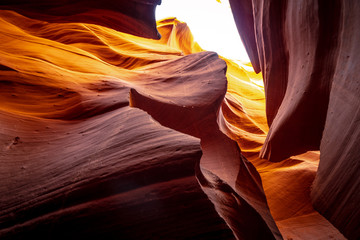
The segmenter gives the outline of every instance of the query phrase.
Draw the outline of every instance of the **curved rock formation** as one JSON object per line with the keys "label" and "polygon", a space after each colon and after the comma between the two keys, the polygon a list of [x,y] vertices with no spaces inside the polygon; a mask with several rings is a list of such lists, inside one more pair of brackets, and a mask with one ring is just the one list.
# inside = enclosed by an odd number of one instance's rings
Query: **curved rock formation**
{"label": "curved rock formation", "polygon": [[[56,239],[72,238],[141,239],[312,239],[345,239],[331,223],[351,239],[359,237],[358,212],[355,205],[359,200],[358,185],[358,109],[358,82],[354,81],[359,66],[357,56],[348,54],[355,51],[359,33],[353,31],[359,20],[359,4],[337,1],[328,5],[323,1],[231,1],[232,7],[244,41],[256,71],[262,71],[265,83],[265,92],[261,77],[251,70],[251,65],[237,63],[203,50],[194,40],[186,24],[172,18],[159,21],[155,30],[154,10],[158,0],[109,1],[40,1],[17,0],[0,4],[0,120],[1,124],[0,135],[0,238],[6,239],[38,237]],[[319,160],[319,152],[300,153],[318,148],[321,142],[320,165],[310,199],[310,189],[315,177]],[[257,157],[265,141],[262,154],[274,162]],[[313,209],[311,201],[326,218]]]}
{"label": "curved rock formation", "polygon": [[[1,119],[3,127],[1,139],[3,143],[0,192],[4,193],[1,199],[0,234],[3,239],[34,237],[62,239],[66,237],[96,237],[136,239],[152,238],[217,239],[282,238],[270,213],[257,170],[242,156],[238,145],[219,131],[217,120],[227,85],[225,74],[227,65],[214,53],[208,52],[190,53],[202,50],[193,41],[187,26],[169,29],[168,40],[164,37],[159,41],[141,38],[95,24],[57,21],[52,22],[26,17],[14,11],[1,10],[1,28],[2,37],[1,50]],[[131,105],[145,110],[163,125],[201,139],[202,153],[196,139],[163,127],[149,118],[147,114],[134,108],[129,108],[129,91]],[[213,203],[214,207],[198,185],[195,176],[202,188]],[[188,42],[178,41],[185,36]],[[227,222],[226,226],[218,214]],[[171,44],[177,43],[178,49]],[[97,223],[101,217],[104,221]]]}
{"label": "curved rock formation", "polygon": [[360,64],[356,44],[360,39],[360,34],[356,27],[360,20],[360,6],[358,1],[318,1],[312,0],[296,1],[244,1],[230,0],[240,34],[256,71],[263,74],[265,86],[267,119],[270,129],[260,155],[272,161],[280,161],[303,152],[320,149],[320,164],[312,190],[312,200],[316,209],[328,219],[350,239],[358,239],[360,235],[360,213],[356,205],[360,200],[359,187],[359,152],[359,104],[360,100],[358,74]]}
{"label": "curved rock formation", "polygon": [[[215,205],[218,212],[225,220],[233,231],[236,237],[240,239],[272,239],[274,234],[276,238],[281,238],[276,226],[269,211],[259,175],[253,165],[243,157],[237,144],[220,131],[217,122],[219,108],[223,100],[226,89],[226,84],[224,71],[227,65],[213,53],[204,52],[194,54],[169,62],[150,65],[150,68],[144,68],[145,71],[161,72],[160,76],[147,79],[142,78],[146,86],[137,88],[131,91],[130,99],[131,105],[142,109],[146,111],[163,125],[193,136],[200,138],[203,155],[197,170],[197,177],[204,190]],[[192,66],[191,74],[186,74],[186,62],[194,58],[198,58],[197,64]],[[167,66],[169,70],[173,73],[174,66],[183,66],[177,72],[178,76],[171,75],[163,66]],[[238,216],[248,216],[246,220]],[[179,65],[179,61],[184,62]],[[195,66],[200,70],[194,69]]]}
{"label": "curved rock formation", "polygon": [[[227,92],[224,99],[219,113],[218,122],[221,131],[237,142],[245,156],[253,163],[261,177],[262,182],[269,205],[271,214],[285,239],[344,239],[341,233],[312,207],[310,196],[310,188],[316,174],[319,158],[318,152],[312,152],[292,157],[280,163],[273,163],[265,160],[259,159],[258,154],[268,131],[265,110],[265,99],[261,76],[253,72],[250,65],[245,65],[225,59],[227,66],[226,74],[228,82]],[[189,43],[192,37],[186,24],[174,19],[169,19],[159,22],[159,32],[173,41],[162,40],[170,45],[184,52],[196,52],[201,51],[196,43]],[[249,178],[246,173],[241,173],[243,183],[238,182],[244,193],[250,184],[246,183]],[[251,214],[238,213],[238,220]],[[241,224],[236,223],[239,231]],[[178,43],[187,43],[186,47]],[[232,166],[238,166],[233,161]],[[250,236],[244,239],[252,239]],[[172,30],[169,36],[169,29]],[[224,218],[231,219],[225,216]]]}
{"label": "curved rock formation", "polygon": [[[202,155],[199,140],[161,126],[141,110],[129,107],[128,95],[131,88],[145,85],[144,79],[159,73],[152,71],[148,73],[141,67],[156,63],[182,59],[180,52],[156,41],[137,37],[97,25],[80,23],[50,23],[25,17],[15,12],[2,10],[0,14],[1,49],[0,53],[1,69],[1,94],[0,119],[1,125],[0,180],[0,235],[2,239],[48,238],[53,239],[75,238],[138,239],[154,238],[211,239],[234,239],[232,232],[219,216],[197,182],[194,167]],[[190,56],[178,65],[168,68],[166,63],[159,71],[166,70],[176,73],[176,67],[181,67],[184,73],[198,69],[198,56]],[[217,59],[211,53],[212,61]],[[188,71],[184,63],[189,65]]]}
{"label": "curved rock formation", "polygon": [[99,1],[89,0],[58,0],[54,1],[38,0],[3,0],[0,4],[0,9],[15,11],[27,17],[53,23],[87,23],[96,24],[114,29],[115,30],[128,33],[139,36],[156,39],[160,37],[156,29],[155,14],[156,5],[160,4],[162,0],[132,0],[128,1],[122,0],[118,1],[106,0]]}

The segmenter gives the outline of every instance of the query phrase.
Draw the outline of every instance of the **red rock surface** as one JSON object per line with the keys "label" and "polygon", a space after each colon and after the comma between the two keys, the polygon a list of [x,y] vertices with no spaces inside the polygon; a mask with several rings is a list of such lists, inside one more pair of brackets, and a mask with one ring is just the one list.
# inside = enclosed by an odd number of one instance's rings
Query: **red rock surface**
{"label": "red rock surface", "polygon": [[[27,18],[13,11],[1,10],[1,36],[1,108],[0,199],[0,239],[26,239],[30,238],[53,239],[75,238],[138,239],[158,238],[203,239],[234,239],[232,233],[201,189],[195,176],[195,166],[202,154],[199,140],[162,126],[141,110],[129,107],[129,89],[146,87],[146,78],[153,80],[164,69],[181,76],[174,68],[178,66],[184,74],[201,69],[197,64],[200,58],[209,56],[212,61],[219,61],[213,54],[206,53],[183,58],[179,52],[156,41],[137,37],[98,25],[79,23],[48,23],[41,20]],[[147,71],[143,68],[157,63],[178,61],[182,64],[166,69],[167,64],[155,71]],[[225,64],[221,63],[220,70],[221,84],[226,87],[224,73]]]}
{"label": "red rock surface", "polygon": [[359,141],[359,104],[360,99],[358,74],[360,69],[357,45],[360,39],[360,32],[357,27],[360,20],[360,6],[358,1],[279,1],[242,1],[230,0],[240,34],[256,71],[261,71],[264,78],[265,87],[267,119],[270,129],[261,152],[261,157],[274,161],[280,161],[303,152],[320,149],[320,164],[311,193],[311,199],[315,208],[342,232],[348,239],[358,239],[360,235],[360,213],[356,205],[360,202],[359,179],[359,160],[360,156]]}
{"label": "red rock surface", "polygon": [[[0,99],[1,145],[0,162],[0,235],[2,239],[48,238],[167,239],[345,239],[332,223],[350,238],[357,238],[358,215],[354,206],[359,199],[357,182],[358,165],[356,104],[339,111],[340,107],[360,99],[355,90],[358,82],[352,81],[358,68],[356,56],[340,54],[355,51],[358,35],[343,29],[354,29],[358,20],[358,6],[350,7],[347,3],[335,4],[326,10],[314,7],[313,2],[280,3],[253,1],[231,1],[233,9],[244,41],[256,71],[262,71],[265,83],[264,89],[261,76],[252,72],[250,64],[240,64],[205,51],[195,42],[186,24],[171,18],[158,22],[155,30],[154,12],[156,1],[137,0],[131,1],[57,1],[52,2],[19,0],[0,7]],[[305,64],[308,74],[298,75],[307,48],[312,49],[311,61]],[[319,163],[319,152],[299,153],[319,147],[321,138],[321,160],[311,199],[310,191]],[[345,27],[339,23],[343,16],[332,17],[337,11],[349,14]],[[304,28],[313,21],[321,22],[303,38]],[[279,162],[270,162],[258,157],[264,143],[262,155]],[[338,28],[325,27],[324,22],[338,23]],[[294,10],[301,5],[307,14]],[[158,38],[158,30],[163,38],[155,40],[138,37]],[[334,147],[336,140],[343,141],[343,145]],[[351,93],[345,99],[342,94],[345,90]],[[326,46],[332,51],[325,51],[319,42]],[[345,144],[346,156],[340,153]],[[314,210],[311,202],[325,217]],[[354,183],[352,189],[343,186]],[[341,38],[330,37],[342,33]],[[326,81],[332,76],[332,85]],[[339,126],[339,120],[348,124]]]}
{"label": "red rock surface", "polygon": [[156,27],[155,18],[155,8],[157,4],[161,3],[161,0],[132,0],[128,1],[122,0],[118,1],[106,0],[97,1],[91,0],[58,0],[54,1],[40,0],[2,0],[0,3],[0,9],[16,11],[22,15],[44,21],[54,23],[87,23],[96,24],[114,29],[115,30],[149,38],[158,39],[159,37]]}
{"label": "red rock surface", "polygon": [[[1,120],[3,126],[1,140],[3,144],[1,172],[1,237],[5,239],[33,237],[62,239],[66,237],[96,237],[138,239],[152,238],[209,239],[259,238],[267,239],[280,238],[280,234],[269,211],[259,175],[254,167],[243,157],[237,144],[220,132],[217,122],[219,110],[226,92],[226,64],[215,53],[201,52],[183,56],[197,48],[190,37],[188,43],[177,46],[188,48],[189,52],[182,52],[163,37],[160,41],[142,38],[120,32],[97,24],[55,21],[50,23],[34,18],[29,18],[10,10],[1,10],[1,78],[2,90]],[[128,107],[129,103],[148,112],[158,123],[141,110]],[[183,28],[185,34],[181,34],[176,38],[190,36],[189,28]],[[201,150],[198,140],[188,134],[201,138]],[[170,127],[187,135],[163,127]],[[168,29],[171,37],[172,29]]]}

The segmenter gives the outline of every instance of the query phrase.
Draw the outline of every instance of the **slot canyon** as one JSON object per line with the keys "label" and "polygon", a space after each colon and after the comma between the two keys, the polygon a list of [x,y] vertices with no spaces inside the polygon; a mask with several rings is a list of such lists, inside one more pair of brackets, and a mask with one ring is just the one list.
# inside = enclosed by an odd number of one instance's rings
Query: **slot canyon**
{"label": "slot canyon", "polygon": [[187,24],[180,19],[168,18],[156,21],[155,10],[162,0],[0,0],[0,239],[211,239],[215,240],[236,239],[305,239],[360,239],[360,0],[229,0],[236,27],[252,63],[240,63],[204,49],[196,42]]}

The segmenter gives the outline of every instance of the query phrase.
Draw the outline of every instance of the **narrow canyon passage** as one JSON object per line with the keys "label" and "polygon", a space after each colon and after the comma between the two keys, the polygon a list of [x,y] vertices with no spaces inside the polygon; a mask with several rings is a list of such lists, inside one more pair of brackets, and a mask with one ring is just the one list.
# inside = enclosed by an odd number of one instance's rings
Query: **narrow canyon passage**
{"label": "narrow canyon passage", "polygon": [[[116,4],[109,0],[98,2],[87,0],[27,3],[21,0],[0,4],[0,141],[0,238],[5,239],[22,239],[33,237],[44,239],[84,238],[133,239],[357,239],[358,213],[355,206],[358,201],[358,131],[356,103],[359,99],[356,89],[358,82],[347,80],[359,69],[358,58],[346,54],[359,38],[359,31],[351,33],[347,26],[355,26],[359,19],[359,4],[349,1],[331,4],[327,10],[323,2],[301,1],[297,3],[268,4],[262,1],[230,1],[235,20],[252,64],[226,58],[205,50],[195,40],[187,24],[176,17],[155,21],[155,7],[161,1],[153,0],[120,1]],[[319,31],[311,31],[305,36],[298,36],[297,27],[308,26],[310,20],[318,23]],[[335,147],[331,127],[339,137],[346,154],[339,154],[340,147]],[[309,10],[310,16],[293,13],[299,6]],[[350,59],[355,65],[341,65],[340,59]],[[324,22],[331,20],[337,27],[329,30]],[[323,40],[330,51],[321,50],[319,42]],[[345,88],[348,98],[341,98]],[[349,18],[343,19],[344,13],[349,13]],[[342,168],[344,177],[338,178]],[[329,170],[331,162],[335,168]]]}

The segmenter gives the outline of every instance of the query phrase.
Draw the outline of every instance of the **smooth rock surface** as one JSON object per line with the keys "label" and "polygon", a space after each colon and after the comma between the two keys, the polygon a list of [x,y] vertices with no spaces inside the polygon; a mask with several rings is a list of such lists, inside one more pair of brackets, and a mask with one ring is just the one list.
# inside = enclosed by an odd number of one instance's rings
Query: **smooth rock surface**
{"label": "smooth rock surface", "polygon": [[[1,89],[0,122],[2,126],[0,132],[1,149],[0,156],[0,239],[26,239],[30,238],[53,239],[75,238],[138,239],[158,238],[203,239],[234,239],[233,234],[202,190],[195,176],[195,167],[202,155],[200,140],[162,126],[143,111],[129,106],[129,89],[145,85],[144,78],[158,74],[157,72],[146,73],[141,67],[156,63],[183,59],[181,53],[154,40],[137,37],[98,25],[79,23],[48,23],[41,20],[27,18],[15,12],[2,10],[0,14],[1,49],[0,53],[1,69],[0,79]],[[197,69],[197,57],[188,56],[186,62],[191,68],[187,70],[185,65],[181,65],[184,73]],[[165,63],[163,68],[157,69],[176,73],[176,64],[169,68]]]}
{"label": "smooth rock surface", "polygon": [[359,187],[359,160],[360,156],[359,139],[359,104],[360,99],[359,88],[359,51],[356,45],[360,38],[358,27],[360,19],[360,7],[358,1],[349,0],[343,1],[317,1],[313,0],[291,1],[244,1],[230,0],[240,34],[256,71],[261,71],[264,78],[267,118],[270,129],[261,151],[260,156],[271,161],[280,161],[310,150],[320,150],[320,159],[319,168],[310,194],[314,207],[349,239],[359,239],[360,214],[356,204],[360,202]]}

